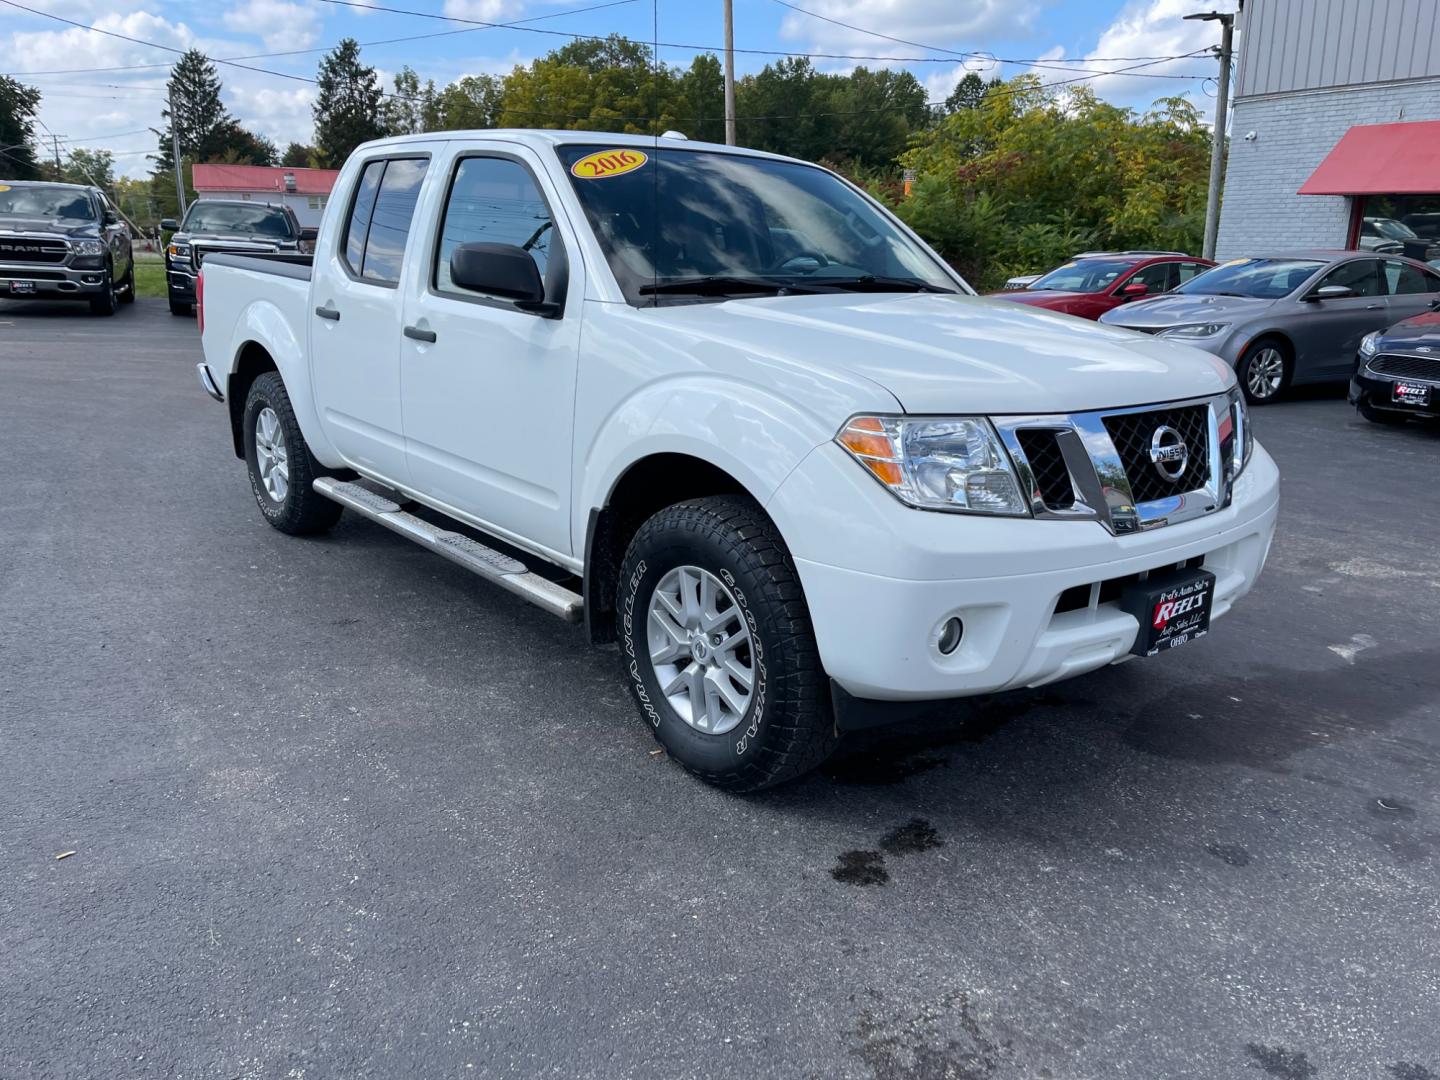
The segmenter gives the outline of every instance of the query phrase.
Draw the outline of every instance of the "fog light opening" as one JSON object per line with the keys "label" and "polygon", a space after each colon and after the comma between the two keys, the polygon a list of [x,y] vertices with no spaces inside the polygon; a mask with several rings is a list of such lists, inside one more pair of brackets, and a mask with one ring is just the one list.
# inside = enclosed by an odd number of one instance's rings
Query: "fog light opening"
{"label": "fog light opening", "polygon": [[943,623],[937,644],[937,648],[942,655],[951,655],[958,647],[963,639],[964,629],[963,621],[957,617],[951,617]]}

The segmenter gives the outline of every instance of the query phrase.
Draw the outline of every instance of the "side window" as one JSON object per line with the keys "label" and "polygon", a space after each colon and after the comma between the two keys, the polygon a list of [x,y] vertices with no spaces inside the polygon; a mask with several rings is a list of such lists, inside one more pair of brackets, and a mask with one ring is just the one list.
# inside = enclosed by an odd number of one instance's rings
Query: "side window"
{"label": "side window", "polygon": [[393,159],[388,162],[376,196],[366,246],[361,276],[368,281],[393,284],[399,281],[403,256],[427,163],[425,159]]}
{"label": "side window", "polygon": [[450,256],[459,244],[473,242],[503,243],[520,247],[529,252],[543,279],[546,275],[554,233],[552,215],[530,172],[516,161],[502,158],[468,157],[458,162],[444,212],[433,277],[435,289],[440,292],[458,292],[450,277]]}
{"label": "side window", "polygon": [[1146,284],[1149,296],[1168,291],[1172,286],[1170,276],[1173,264],[1169,263],[1156,263],[1141,269],[1131,276],[1121,287],[1122,289],[1136,283]]}
{"label": "side window", "polygon": [[1332,270],[1318,282],[1316,288],[1337,285],[1345,286],[1353,290],[1356,295],[1362,297],[1380,296],[1385,294],[1385,284],[1379,272],[1379,262],[1373,259],[1361,259],[1345,263]]}
{"label": "side window", "polygon": [[366,241],[377,192],[386,163],[382,160],[371,162],[365,166],[357,186],[346,231],[343,259],[352,273],[358,276],[361,272]]}
{"label": "side window", "polygon": [[1387,260],[1384,264],[1385,276],[1390,294],[1395,295],[1432,293],[1440,290],[1440,277],[1434,274],[1395,260]]}
{"label": "side window", "polygon": [[1183,284],[1209,269],[1205,264],[1192,262],[1183,262],[1178,264],[1178,284]]}

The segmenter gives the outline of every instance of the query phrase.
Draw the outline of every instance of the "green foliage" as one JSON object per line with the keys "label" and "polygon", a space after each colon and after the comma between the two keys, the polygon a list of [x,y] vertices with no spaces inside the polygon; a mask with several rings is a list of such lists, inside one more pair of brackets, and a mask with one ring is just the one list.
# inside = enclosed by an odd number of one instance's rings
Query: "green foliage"
{"label": "green foliage", "polygon": [[614,34],[603,40],[577,40],[533,62],[528,68],[517,66],[504,81],[499,126],[650,133],[664,130],[676,113],[678,81],[675,71],[666,65],[653,65],[650,47]]}
{"label": "green foliage", "polygon": [[314,168],[319,167],[317,153],[313,147],[295,142],[290,142],[278,161],[280,165],[289,168]]}
{"label": "green foliage", "polygon": [[361,64],[358,41],[347,37],[321,59],[317,76],[318,90],[313,109],[315,124],[314,144],[320,159],[326,167],[338,168],[359,144],[385,136],[385,119],[381,114],[382,92],[375,69]]}
{"label": "green foliage", "polygon": [[113,172],[114,156],[110,151],[76,148],[69,151],[63,165],[60,178],[61,182],[97,186],[108,192],[113,192],[115,181]]}
{"label": "green foliage", "polygon": [[490,74],[481,74],[462,78],[448,85],[437,95],[435,103],[436,114],[426,130],[463,130],[492,128],[498,126],[503,90],[502,80]]}
{"label": "green foliage", "polygon": [[32,143],[36,113],[41,99],[41,91],[7,76],[0,76],[0,177],[23,180],[36,178],[39,174],[39,166]]}
{"label": "green foliage", "polygon": [[979,287],[995,287],[1012,273],[1044,270],[1087,248],[1158,247],[1197,250],[1203,228],[1209,137],[1194,106],[1182,98],[1164,99],[1143,115],[1102,102],[1087,88],[1046,88],[1033,76],[1021,76],[999,87],[987,86],[976,104],[962,106],[919,135],[899,160],[919,175],[911,198],[898,203],[896,210]]}
{"label": "green foliage", "polygon": [[416,72],[406,64],[395,76],[393,94],[380,103],[381,121],[388,135],[416,134],[438,129],[438,110],[437,93],[433,80],[427,81],[423,87]]}

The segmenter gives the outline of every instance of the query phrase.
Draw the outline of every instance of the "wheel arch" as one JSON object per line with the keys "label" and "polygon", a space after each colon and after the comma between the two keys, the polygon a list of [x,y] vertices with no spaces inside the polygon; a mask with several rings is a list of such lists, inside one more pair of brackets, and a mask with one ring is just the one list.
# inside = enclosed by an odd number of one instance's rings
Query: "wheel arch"
{"label": "wheel arch", "polygon": [[278,366],[268,350],[257,341],[249,340],[240,345],[227,383],[226,396],[231,425],[234,450],[237,458],[244,458],[244,445],[242,423],[246,399],[255,380],[261,375],[270,371],[280,372]]}

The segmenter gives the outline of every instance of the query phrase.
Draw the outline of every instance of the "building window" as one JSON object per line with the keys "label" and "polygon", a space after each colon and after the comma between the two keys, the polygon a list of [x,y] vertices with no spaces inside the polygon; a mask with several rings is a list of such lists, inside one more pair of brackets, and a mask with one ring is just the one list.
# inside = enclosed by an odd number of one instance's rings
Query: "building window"
{"label": "building window", "polygon": [[1357,197],[1359,225],[1357,247],[1384,254],[1403,255],[1440,266],[1440,194],[1371,195]]}
{"label": "building window", "polygon": [[323,211],[327,202],[327,197],[323,196],[309,196],[307,200],[308,209],[316,211]]}
{"label": "building window", "polygon": [[245,201],[250,201],[252,197],[251,193],[247,192],[241,193],[240,198]]}

